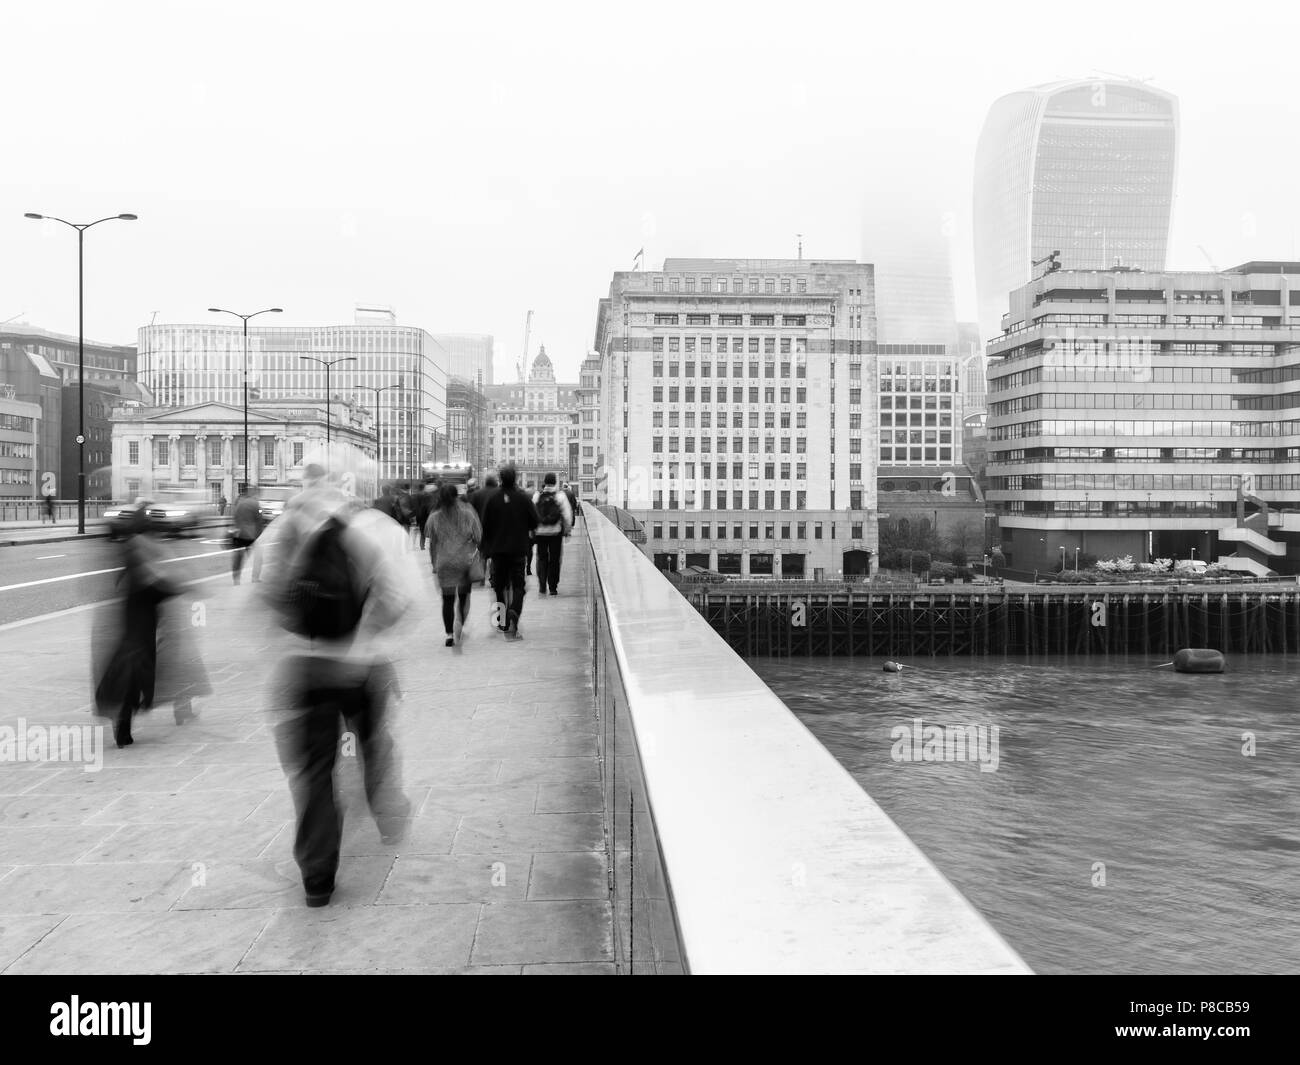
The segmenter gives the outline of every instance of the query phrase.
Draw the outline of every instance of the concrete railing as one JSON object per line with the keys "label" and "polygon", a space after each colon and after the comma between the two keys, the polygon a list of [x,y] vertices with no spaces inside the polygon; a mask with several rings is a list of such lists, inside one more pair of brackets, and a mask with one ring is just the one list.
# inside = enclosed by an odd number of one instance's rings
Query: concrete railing
{"label": "concrete railing", "polygon": [[599,712],[605,810],[613,849],[617,958],[630,973],[1026,973],[1027,966],[775,695],[625,536],[593,508],[585,508],[593,568],[591,611],[595,633],[593,671]]}

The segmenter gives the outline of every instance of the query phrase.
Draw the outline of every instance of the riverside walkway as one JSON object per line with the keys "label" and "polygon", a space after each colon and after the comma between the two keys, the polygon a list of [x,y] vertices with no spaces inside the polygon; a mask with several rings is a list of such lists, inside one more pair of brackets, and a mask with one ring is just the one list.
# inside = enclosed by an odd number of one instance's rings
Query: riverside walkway
{"label": "riverside walkway", "polygon": [[[137,719],[134,746],[118,751],[105,727],[102,769],[89,773],[78,763],[0,761],[0,973],[349,973],[597,974],[615,972],[590,662],[593,640],[586,601],[592,564],[582,535],[574,535],[559,598],[540,598],[531,577],[519,642],[506,643],[489,627],[489,592],[476,588],[464,649],[445,649],[431,578],[408,622],[397,664],[404,692],[392,718],[414,820],[403,845],[385,846],[367,811],[356,758],[340,757],[340,794],[347,808],[337,890],[329,907],[307,910],[292,850],[294,813],[263,701],[275,641],[252,585],[233,586],[227,574],[200,585],[203,650],[216,693],[196,703],[200,719],[178,727],[165,706]],[[0,628],[5,687],[0,698],[0,731],[104,723],[90,714],[89,646],[93,609],[79,609]]]}

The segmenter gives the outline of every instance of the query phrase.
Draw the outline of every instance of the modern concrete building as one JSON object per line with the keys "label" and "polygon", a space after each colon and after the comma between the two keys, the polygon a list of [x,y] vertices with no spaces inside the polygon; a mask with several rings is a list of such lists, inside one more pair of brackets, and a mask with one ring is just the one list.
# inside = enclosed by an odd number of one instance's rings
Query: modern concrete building
{"label": "modern concrete building", "polygon": [[41,471],[37,460],[42,411],[39,404],[16,399],[16,389],[11,384],[0,385],[0,498],[13,499],[32,499],[41,494]]}
{"label": "modern concrete building", "polygon": [[578,428],[578,384],[556,382],[553,366],[543,347],[529,369],[527,383],[493,385],[486,391],[492,403],[490,441],[491,466],[514,463],[521,484],[540,484],[546,473],[556,473],[558,480],[576,480],[570,447]]}
{"label": "modern concrete building", "polygon": [[351,357],[357,361],[338,364],[330,373],[331,410],[336,418],[343,417],[349,401],[375,413],[380,449],[380,479],[419,479],[421,462],[433,456],[440,440],[444,447],[448,428],[446,405],[449,355],[429,332],[419,327],[398,325],[392,309],[359,307],[354,325],[294,326],[250,325],[246,360],[241,323],[226,316],[213,316],[213,321],[198,325],[159,324],[140,328],[139,380],[161,407],[186,407],[215,402],[243,408],[243,368],[248,364],[250,399],[291,400],[326,397],[326,369],[316,359],[331,361]]}
{"label": "modern concrete building", "polygon": [[463,378],[453,375],[448,381],[447,404],[450,451],[450,460],[465,461],[472,465],[477,473],[490,463],[490,404],[483,389]]}
{"label": "modern concrete building", "polygon": [[978,323],[958,323],[958,335],[957,352],[960,368],[960,389],[962,396],[962,420],[985,412],[987,403],[987,359],[981,339]]}
{"label": "modern concrete building", "polygon": [[870,572],[877,566],[876,492],[875,315],[872,266],[851,261],[711,259],[668,259],[660,272],[615,272],[608,297],[599,302],[595,346],[600,358],[602,502],[627,511],[648,529],[647,551],[662,569],[698,564],[731,574],[835,577]]}
{"label": "modern concrete building", "polygon": [[[215,500],[222,495],[233,502],[246,479],[243,460],[244,413],[242,405],[211,402],[185,407],[151,407],[128,402],[112,410],[112,470],[113,498],[128,500],[172,490],[203,489]],[[279,400],[259,400],[249,406],[250,451],[259,459],[251,483],[285,485],[302,481],[304,460],[325,452],[327,435],[336,455],[364,456],[372,463],[354,469],[350,457],[341,464],[354,474],[353,493],[368,500],[376,495],[374,426],[368,409],[334,403],[328,423],[325,400],[313,397]]]}
{"label": "modern concrete building", "polygon": [[1008,94],[992,104],[977,147],[974,192],[974,239],[980,327],[985,342],[999,335],[1001,319],[1008,309],[1008,294],[1031,280],[1031,264],[1059,250],[1062,269],[1109,269],[1117,265],[1151,271],[1165,270],[1174,189],[1178,130],[1178,103],[1174,96],[1139,82],[1108,78],[1063,81]]}
{"label": "modern concrete building", "polygon": [[1005,334],[989,346],[988,493],[998,515],[1008,565],[1021,570],[1055,568],[1062,556],[1157,558],[1201,558],[1247,573],[1296,572],[1300,566],[1300,400],[1300,262],[1251,262],[1222,273],[1054,272],[1012,292]]}

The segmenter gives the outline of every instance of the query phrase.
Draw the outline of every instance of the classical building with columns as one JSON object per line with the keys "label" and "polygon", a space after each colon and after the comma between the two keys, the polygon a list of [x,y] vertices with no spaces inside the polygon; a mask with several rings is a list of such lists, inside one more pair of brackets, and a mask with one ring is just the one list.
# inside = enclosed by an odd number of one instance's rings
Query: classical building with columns
{"label": "classical building with columns", "polygon": [[[183,407],[119,406],[112,410],[113,496],[118,499],[148,498],[169,490],[204,489],[213,497],[234,500],[246,479],[244,460],[244,413],[241,407],[215,402]],[[327,434],[327,410],[324,401],[300,399],[253,402],[248,413],[248,447],[255,459],[248,482],[261,485],[291,485],[302,481],[304,458],[325,450]],[[331,445],[351,445],[368,458],[375,458],[375,435],[371,413],[362,406],[334,402],[329,409]],[[366,498],[375,493],[375,484],[357,484],[355,493]]]}

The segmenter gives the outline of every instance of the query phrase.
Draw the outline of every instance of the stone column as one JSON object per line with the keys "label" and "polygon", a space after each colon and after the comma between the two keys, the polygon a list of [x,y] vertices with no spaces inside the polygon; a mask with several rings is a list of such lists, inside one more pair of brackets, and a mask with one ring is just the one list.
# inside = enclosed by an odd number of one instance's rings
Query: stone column
{"label": "stone column", "polygon": [[169,449],[169,479],[174,485],[179,485],[181,480],[181,458],[179,445],[181,434],[177,432],[168,433]]}
{"label": "stone column", "polygon": [[741,555],[741,576],[749,576],[750,572],[750,550],[747,548],[742,550]]}
{"label": "stone column", "polygon": [[709,569],[716,572],[718,565],[718,557],[719,553],[717,549],[714,548],[709,550]]}
{"label": "stone column", "polygon": [[195,464],[199,487],[210,494],[208,486],[208,459],[206,445],[206,429],[200,429],[195,435]]}
{"label": "stone column", "polygon": [[140,439],[141,458],[140,471],[140,496],[147,498],[152,496],[154,488],[154,466],[155,460],[152,434],[145,434]]}
{"label": "stone column", "polygon": [[236,489],[237,483],[234,460],[235,456],[234,443],[234,433],[224,431],[221,435],[222,445],[222,456],[221,463],[222,471],[223,491],[232,506],[237,495]]}

